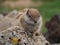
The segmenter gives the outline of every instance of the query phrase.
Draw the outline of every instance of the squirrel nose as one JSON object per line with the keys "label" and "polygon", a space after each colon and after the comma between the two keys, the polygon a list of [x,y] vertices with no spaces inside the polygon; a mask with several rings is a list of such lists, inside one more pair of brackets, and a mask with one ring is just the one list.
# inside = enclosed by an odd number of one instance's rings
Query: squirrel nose
{"label": "squirrel nose", "polygon": [[34,23],[37,23],[37,21],[34,21]]}

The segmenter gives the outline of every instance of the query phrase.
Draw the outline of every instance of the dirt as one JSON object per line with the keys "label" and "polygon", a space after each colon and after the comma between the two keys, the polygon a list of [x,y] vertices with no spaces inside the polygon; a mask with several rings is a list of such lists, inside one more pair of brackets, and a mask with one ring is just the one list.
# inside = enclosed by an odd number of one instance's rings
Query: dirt
{"label": "dirt", "polygon": [[12,8],[17,7],[28,7],[35,6],[39,6],[43,4],[42,2],[34,2],[31,0],[19,0],[15,1],[6,1],[1,5],[7,6],[14,7]]}

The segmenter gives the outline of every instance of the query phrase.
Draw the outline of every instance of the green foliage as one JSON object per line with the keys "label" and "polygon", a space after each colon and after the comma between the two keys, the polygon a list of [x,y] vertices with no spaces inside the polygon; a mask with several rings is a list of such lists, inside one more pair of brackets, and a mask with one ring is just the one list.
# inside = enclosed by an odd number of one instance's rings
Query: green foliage
{"label": "green foliage", "polygon": [[53,1],[54,2],[47,2],[43,5],[36,8],[39,10],[43,17],[44,22],[43,31],[45,34],[47,30],[45,26],[46,21],[49,21],[52,17],[53,16],[56,14],[59,14],[60,12],[60,0],[55,1],[57,0]]}
{"label": "green foliage", "polygon": [[60,1],[60,0],[43,0],[41,1],[49,2],[53,2]]}
{"label": "green foliage", "polygon": [[0,13],[7,12],[9,12],[13,10],[18,10],[25,9],[23,7],[21,8],[19,7],[15,8],[11,8],[9,5],[8,7],[4,6],[0,6]]}
{"label": "green foliage", "polygon": [[5,1],[7,0],[0,0],[0,4]]}
{"label": "green foliage", "polygon": [[46,22],[50,20],[55,14],[59,14],[60,12],[60,0],[41,0],[45,2],[44,5],[36,7],[33,7],[39,10],[43,18],[43,28],[42,32],[45,34],[47,31],[46,27],[45,26]]}
{"label": "green foliage", "polygon": [[0,6],[0,13],[7,12],[13,10],[12,8],[3,6]]}

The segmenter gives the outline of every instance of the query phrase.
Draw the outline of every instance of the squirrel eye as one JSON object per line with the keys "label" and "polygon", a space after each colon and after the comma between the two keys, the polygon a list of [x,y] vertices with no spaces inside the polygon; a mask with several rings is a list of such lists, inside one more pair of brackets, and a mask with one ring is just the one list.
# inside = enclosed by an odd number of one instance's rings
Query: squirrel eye
{"label": "squirrel eye", "polygon": [[29,16],[30,18],[30,15]]}

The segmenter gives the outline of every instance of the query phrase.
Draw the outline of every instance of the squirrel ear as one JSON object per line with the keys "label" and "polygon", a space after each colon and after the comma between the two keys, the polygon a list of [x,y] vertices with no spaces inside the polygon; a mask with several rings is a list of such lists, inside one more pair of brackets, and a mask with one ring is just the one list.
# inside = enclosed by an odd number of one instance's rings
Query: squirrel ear
{"label": "squirrel ear", "polygon": [[30,14],[28,13],[29,11],[29,9],[28,9],[26,14]]}

